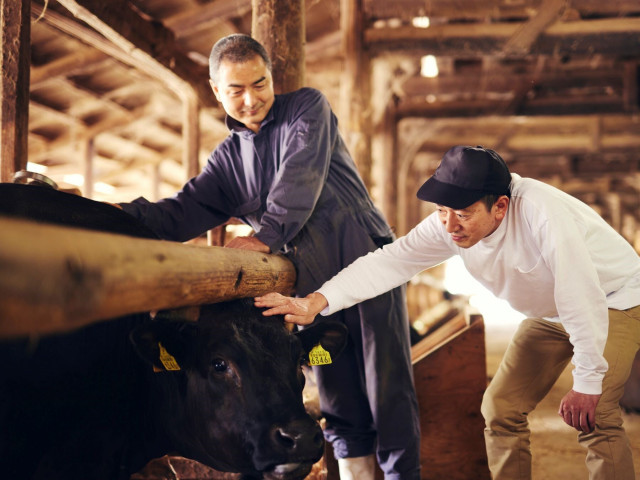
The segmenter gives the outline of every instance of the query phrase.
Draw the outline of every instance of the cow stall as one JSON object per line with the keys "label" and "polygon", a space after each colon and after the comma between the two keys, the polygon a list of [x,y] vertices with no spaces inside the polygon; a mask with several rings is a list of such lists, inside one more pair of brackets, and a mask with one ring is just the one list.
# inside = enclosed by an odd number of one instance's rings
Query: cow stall
{"label": "cow stall", "polygon": [[[30,220],[21,199],[4,203],[0,220],[0,339],[34,338],[75,330],[127,314],[210,303],[257,295],[269,291],[292,292],[296,272],[289,261],[281,256],[149,239],[147,231],[135,236],[76,227],[47,222],[43,214],[31,212]],[[463,451],[466,459],[483,454],[479,408],[481,395],[486,383],[484,364],[484,335],[481,319],[462,316],[446,321],[413,348],[414,370],[419,398],[424,445],[422,455],[424,478],[437,478],[454,464]],[[47,188],[21,185],[2,184],[3,193],[13,192],[16,197],[37,191],[45,197],[44,204],[60,209],[60,203],[68,202],[75,216],[84,209],[117,225],[125,221],[126,214],[111,206]],[[180,470],[186,478],[198,471],[198,478],[235,478],[179,457],[168,456],[148,465],[147,475],[158,475],[158,469]],[[327,448],[325,458],[314,467],[309,478],[337,478],[337,471]],[[445,412],[452,426],[443,429],[440,421]],[[473,470],[482,471],[483,458],[478,458]],[[453,395],[465,404],[460,406],[451,401]],[[459,431],[460,424],[466,424],[469,432]],[[141,471],[136,478],[144,478],[145,471]],[[19,213],[11,209],[21,204]]]}

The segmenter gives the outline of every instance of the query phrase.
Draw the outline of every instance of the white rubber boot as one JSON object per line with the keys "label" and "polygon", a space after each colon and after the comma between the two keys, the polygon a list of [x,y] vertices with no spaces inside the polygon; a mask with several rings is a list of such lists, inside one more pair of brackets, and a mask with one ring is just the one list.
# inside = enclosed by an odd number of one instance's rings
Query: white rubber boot
{"label": "white rubber boot", "polygon": [[338,459],[340,480],[373,480],[375,475],[375,455],[371,454],[372,455],[361,457],[357,457]]}

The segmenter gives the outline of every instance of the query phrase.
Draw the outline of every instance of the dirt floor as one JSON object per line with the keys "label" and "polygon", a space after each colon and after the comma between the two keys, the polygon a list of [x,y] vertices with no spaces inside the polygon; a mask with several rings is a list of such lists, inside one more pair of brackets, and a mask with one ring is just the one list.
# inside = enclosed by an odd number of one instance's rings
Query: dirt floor
{"label": "dirt floor", "polygon": [[[531,438],[533,461],[533,480],[584,480],[589,478],[585,463],[585,450],[577,444],[576,431],[565,424],[556,413],[561,399],[572,386],[571,365],[569,365],[551,391],[530,416]],[[495,372],[509,340],[515,329],[515,325],[485,326],[487,357],[487,372],[490,378]],[[632,445],[637,480],[640,480],[640,414],[624,414],[624,425]]]}

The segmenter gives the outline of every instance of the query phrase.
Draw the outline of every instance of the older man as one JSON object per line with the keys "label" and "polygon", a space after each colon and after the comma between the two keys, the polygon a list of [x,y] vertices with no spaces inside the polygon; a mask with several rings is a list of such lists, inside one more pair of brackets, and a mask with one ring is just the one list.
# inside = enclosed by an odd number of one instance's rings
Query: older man
{"label": "older man", "polygon": [[[190,181],[173,197],[151,203],[142,198],[121,206],[127,212],[142,220],[163,238],[181,241],[193,238],[235,216],[254,228],[255,235],[235,238],[226,246],[268,252],[285,252],[297,268],[296,294],[307,295],[356,258],[392,240],[392,232],[381,214],[374,206],[338,131],[337,120],[324,96],[316,90],[307,88],[283,95],[274,95],[269,57],[261,45],[247,35],[232,35],[217,42],[210,55],[210,73],[213,92],[227,113],[226,123],[231,133],[211,154],[202,172]],[[321,409],[326,419],[325,437],[331,442],[339,464],[341,478],[364,480],[374,477],[374,451],[387,479],[419,479],[419,420],[410,360],[410,349],[404,290],[399,287],[373,300],[335,315],[349,327],[350,339],[346,351],[330,365],[314,367],[319,385]]]}

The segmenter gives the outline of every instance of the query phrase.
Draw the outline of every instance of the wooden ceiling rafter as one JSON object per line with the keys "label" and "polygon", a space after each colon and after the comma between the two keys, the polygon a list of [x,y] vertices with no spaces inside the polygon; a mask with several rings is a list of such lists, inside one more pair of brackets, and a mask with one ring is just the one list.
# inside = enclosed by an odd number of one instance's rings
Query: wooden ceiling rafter
{"label": "wooden ceiling rafter", "polygon": [[[517,73],[506,69],[497,68],[491,72],[484,72],[477,76],[471,77],[459,74],[429,78],[415,75],[406,79],[401,85],[400,89],[403,97],[424,96],[424,92],[428,92],[433,95],[448,94],[470,90],[481,93],[498,92],[508,91],[515,85],[534,82],[538,85],[547,85],[556,88],[565,88],[583,85],[609,85],[618,83],[622,84],[622,73],[611,69],[574,71],[571,77],[561,76],[554,72],[545,71],[539,72],[534,75],[528,72]],[[629,76],[627,83],[633,84],[635,71],[630,67],[629,72],[624,74]]]}
{"label": "wooden ceiling rafter", "polygon": [[[42,19],[68,35],[72,36],[127,65],[137,68],[143,68],[154,78],[164,83],[179,97],[186,91],[194,90],[201,102],[208,106],[215,106],[208,84],[208,75],[205,69],[177,51],[171,35],[156,25],[149,27],[150,22],[135,14],[128,8],[118,11],[111,2],[87,1],[82,4],[74,0],[57,0],[74,16],[91,27],[91,29],[50,9],[46,11]],[[33,15],[37,17],[42,13],[43,9],[34,4]],[[153,38],[143,37],[140,32],[156,32],[157,37]],[[159,59],[154,58],[152,48],[163,53]],[[124,24],[123,11],[128,13],[125,19],[135,25]],[[110,9],[104,11],[104,5],[110,5]],[[102,17],[97,16],[93,11],[97,11]]]}
{"label": "wooden ceiling rafter", "polygon": [[[77,144],[86,142],[104,132],[109,132],[116,133],[119,129],[126,128],[127,123],[120,115],[115,115],[90,126],[83,123],[76,129],[72,131],[67,130],[64,134],[57,138],[46,143],[46,148],[38,151],[31,152],[30,156],[30,160],[36,163],[58,151],[66,149]],[[148,111],[148,107],[144,105],[141,107],[127,111],[127,121],[134,121],[147,115]]]}
{"label": "wooden ceiling rafter", "polygon": [[532,46],[535,43],[546,28],[558,20],[567,6],[567,0],[542,0],[536,14],[530,20],[526,22],[507,40],[501,53],[504,56],[523,56],[529,54]]}
{"label": "wooden ceiling rafter", "polygon": [[[46,113],[46,115],[67,126],[85,128],[86,124],[80,119],[65,112],[63,112],[50,106],[39,103],[37,100],[31,99],[30,104],[30,109],[32,109]],[[39,126],[36,124],[31,126],[32,129],[37,130]]]}
{"label": "wooden ceiling rafter", "polygon": [[[409,21],[416,17],[425,16],[435,19],[452,19],[458,21],[464,21],[506,19],[526,19],[531,17],[531,12],[539,12],[543,0],[454,0],[430,0],[429,2],[412,0],[400,0],[388,1],[366,0],[365,5],[366,12],[369,17],[375,19],[382,19],[395,18],[405,21]],[[635,0],[571,0],[570,9],[582,18],[603,17],[625,17],[640,14],[640,4]]]}
{"label": "wooden ceiling rafter", "polygon": [[197,35],[206,30],[210,29],[214,26],[227,22],[232,18],[246,15],[251,12],[251,0],[237,0],[233,2],[214,2],[213,5],[209,4],[201,4],[197,7],[188,9],[178,14],[163,19],[163,23],[174,31],[176,38]]}
{"label": "wooden ceiling rafter", "polygon": [[[365,33],[365,42],[374,51],[411,50],[427,52],[437,56],[455,56],[480,57],[488,55],[505,56],[504,49],[507,42],[523,28],[524,22],[499,22],[489,23],[472,23],[437,24],[427,28],[419,28],[411,26],[372,28],[368,28]],[[636,51],[640,46],[640,18],[604,18],[606,19],[583,20],[568,22],[557,22],[549,26],[537,36],[537,40],[530,48],[529,54],[556,56],[565,55],[592,55],[598,53],[623,55]]]}
{"label": "wooden ceiling rafter", "polygon": [[[640,130],[639,121],[623,115],[602,115],[578,116],[551,117],[547,116],[526,118],[514,116],[489,116],[472,118],[423,120],[422,124],[429,125],[429,135],[424,136],[418,151],[442,153],[452,145],[458,143],[461,136],[460,132],[469,132],[465,137],[468,142],[484,145],[501,145],[501,151],[506,157],[513,153],[533,155],[563,155],[586,154],[607,156],[640,148],[640,136],[626,134],[627,131]],[[414,128],[417,133],[423,130],[418,122]],[[612,123],[617,124],[614,131],[608,125]]]}
{"label": "wooden ceiling rafter", "polygon": [[88,48],[83,50],[67,54],[48,63],[37,66],[32,66],[30,77],[31,79],[30,88],[37,88],[41,82],[45,82],[53,77],[72,74],[75,71],[80,69],[84,71],[92,65],[104,63],[106,61],[111,61],[109,56],[100,51]]}
{"label": "wooden ceiling rafter", "polygon": [[[120,113],[123,118],[127,122],[129,118],[133,119],[130,115],[130,110],[124,107],[119,103],[88,88],[84,86],[80,85],[66,77],[55,77],[46,82],[57,88],[64,88],[79,98],[83,98],[86,100],[105,108],[107,111]],[[67,115],[75,118],[78,116],[67,112]],[[75,107],[71,106],[69,107],[68,112],[73,111]]]}

